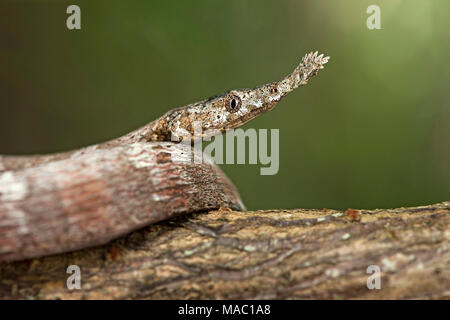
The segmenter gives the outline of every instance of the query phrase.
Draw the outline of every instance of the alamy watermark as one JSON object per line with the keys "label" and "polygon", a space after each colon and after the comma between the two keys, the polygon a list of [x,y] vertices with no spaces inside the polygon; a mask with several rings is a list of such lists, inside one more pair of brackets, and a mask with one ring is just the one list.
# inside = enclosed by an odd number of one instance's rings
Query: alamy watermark
{"label": "alamy watermark", "polygon": [[69,5],[66,10],[66,13],[71,15],[67,17],[66,21],[66,25],[69,30],[80,30],[81,28],[81,10],[79,6],[77,5]]}
{"label": "alamy watermark", "polygon": [[366,13],[371,15],[367,18],[366,23],[366,25],[369,30],[380,29],[381,29],[381,10],[379,6],[377,5],[371,5],[367,7]]}
{"label": "alamy watermark", "polygon": [[[264,166],[260,168],[260,175],[274,175],[278,173],[279,169],[279,129],[270,129],[270,138],[268,129],[258,129],[250,128],[244,131],[242,128],[227,130],[224,135],[218,130],[214,129],[210,129],[203,131],[199,122],[194,122],[193,126],[194,130],[193,135],[187,131],[182,129],[178,130],[176,135],[172,134],[172,141],[180,142],[179,149],[192,156],[188,157],[172,157],[172,161],[176,163],[183,162],[189,162],[198,164],[212,162],[216,164],[260,164]],[[203,143],[206,141],[210,143],[203,148]]]}
{"label": "alamy watermark", "polygon": [[77,265],[71,265],[67,267],[66,273],[71,275],[67,278],[66,285],[69,290],[73,290],[75,289],[80,290],[81,288],[81,270],[79,266]]}
{"label": "alamy watermark", "polygon": [[380,290],[381,288],[381,270],[379,266],[375,265],[369,265],[367,268],[366,273],[368,274],[372,274],[372,275],[368,277],[366,284],[368,289],[370,290],[374,290],[375,289]]}

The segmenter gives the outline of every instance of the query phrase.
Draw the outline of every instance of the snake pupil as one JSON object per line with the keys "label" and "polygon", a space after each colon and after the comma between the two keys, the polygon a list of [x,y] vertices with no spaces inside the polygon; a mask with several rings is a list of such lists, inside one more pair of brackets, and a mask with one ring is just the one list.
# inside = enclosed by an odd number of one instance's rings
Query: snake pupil
{"label": "snake pupil", "polygon": [[225,106],[228,112],[232,113],[237,112],[240,108],[242,103],[240,97],[236,95],[231,95],[227,97],[225,101]]}

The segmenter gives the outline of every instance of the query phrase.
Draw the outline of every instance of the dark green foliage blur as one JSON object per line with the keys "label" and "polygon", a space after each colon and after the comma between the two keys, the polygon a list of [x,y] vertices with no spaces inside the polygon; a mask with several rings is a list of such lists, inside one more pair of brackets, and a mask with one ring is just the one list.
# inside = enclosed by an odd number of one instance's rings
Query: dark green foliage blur
{"label": "dark green foliage blur", "polygon": [[[0,154],[46,153],[72,149],[117,137],[154,119],[170,109],[236,88],[251,87],[279,79],[293,69],[306,52],[316,49],[331,56],[330,62],[311,83],[288,96],[272,111],[247,124],[245,128],[280,128],[280,170],[276,176],[261,176],[257,165],[222,165],[223,169],[238,188],[248,209],[308,207],[321,208],[373,208],[429,204],[450,199],[450,59],[449,18],[450,4],[449,0],[369,1],[264,1],[258,0],[210,1],[121,1],[1,0],[0,5]],[[66,27],[66,8],[70,3],[81,6],[81,31],[69,31]],[[381,9],[381,30],[367,30],[367,6],[377,3]]]}

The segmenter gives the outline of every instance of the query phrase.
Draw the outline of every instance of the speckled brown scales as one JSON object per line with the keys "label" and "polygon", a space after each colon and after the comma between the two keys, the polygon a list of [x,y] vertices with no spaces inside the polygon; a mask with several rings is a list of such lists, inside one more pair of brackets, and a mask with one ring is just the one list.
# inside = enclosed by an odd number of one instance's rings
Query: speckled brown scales
{"label": "speckled brown scales", "polygon": [[312,77],[328,62],[329,58],[315,52],[306,55],[296,69],[282,80],[251,89],[240,89],[232,90],[224,94],[176,109],[169,111],[154,123],[128,135],[127,138],[139,136],[141,140],[150,140],[155,141],[170,140],[173,135],[176,139],[181,138],[186,131],[190,134],[192,139],[200,138],[194,136],[193,123],[197,122],[201,126],[202,132],[209,130],[223,131],[239,127],[261,114],[274,108],[283,97],[308,81]]}
{"label": "speckled brown scales", "polygon": [[221,131],[238,127],[274,107],[285,95],[304,84],[320,70],[329,58],[315,52],[306,55],[296,69],[282,80],[251,89],[239,89],[183,107],[171,110],[160,118],[137,130],[115,140],[74,151],[50,155],[26,156],[0,156],[0,261],[12,261],[59,253],[99,245],[144,226],[180,214],[226,207],[241,211],[244,207],[236,189],[219,168],[209,163],[196,164],[189,161],[190,154],[186,154],[179,144],[169,141],[179,139],[187,132],[195,139],[193,128],[194,122],[198,122],[203,130],[213,129]]}

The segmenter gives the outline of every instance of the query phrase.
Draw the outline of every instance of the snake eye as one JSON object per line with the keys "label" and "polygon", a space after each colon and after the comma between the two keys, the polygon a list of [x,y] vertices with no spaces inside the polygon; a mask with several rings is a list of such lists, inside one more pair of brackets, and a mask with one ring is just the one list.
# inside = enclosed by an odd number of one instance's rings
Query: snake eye
{"label": "snake eye", "polygon": [[237,112],[240,108],[242,103],[240,98],[238,96],[234,95],[231,95],[227,97],[225,101],[225,107],[228,112],[232,113]]}

